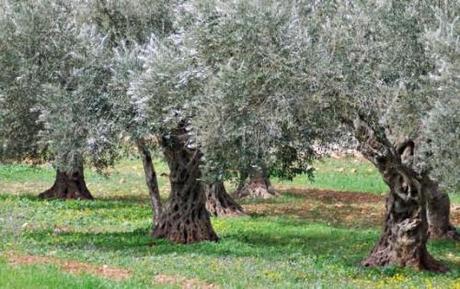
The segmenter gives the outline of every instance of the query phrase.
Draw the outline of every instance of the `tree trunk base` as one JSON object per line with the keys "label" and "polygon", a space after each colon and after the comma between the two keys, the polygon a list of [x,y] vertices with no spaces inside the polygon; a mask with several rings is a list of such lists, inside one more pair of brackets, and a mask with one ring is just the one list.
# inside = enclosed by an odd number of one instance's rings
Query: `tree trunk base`
{"label": "tree trunk base", "polygon": [[449,269],[443,264],[432,257],[425,248],[420,247],[412,248],[408,251],[404,252],[399,252],[395,250],[395,246],[392,245],[394,241],[390,241],[390,236],[386,235],[383,235],[378,244],[367,258],[360,263],[366,267],[383,267],[393,265],[403,267],[411,267],[421,271],[423,270],[428,271],[442,273],[447,272]]}
{"label": "tree trunk base", "polygon": [[201,180],[201,173],[200,169],[201,153],[199,150],[191,148],[188,144],[189,134],[186,128],[186,123],[180,123],[177,129],[171,131],[170,135],[165,135],[161,140],[161,145],[170,170],[171,195],[158,220],[158,223],[153,232],[153,237],[167,239],[175,243],[187,244],[205,241],[217,241],[218,237],[213,229],[208,211],[206,209],[206,203],[205,188]]}
{"label": "tree trunk base", "polygon": [[206,204],[206,208],[212,216],[221,217],[230,217],[246,215],[245,214],[242,207],[229,195],[228,195],[222,182],[218,182],[207,186],[206,195],[207,199]]}
{"label": "tree trunk base", "polygon": [[[396,192],[402,192],[398,188],[404,187],[411,182],[404,182],[396,181],[397,186],[391,186],[392,190],[387,199],[386,207],[387,212],[384,230],[379,241],[373,249],[370,254],[361,264],[367,267],[397,266],[404,267],[411,267],[417,270],[423,270],[442,273],[450,269],[432,257],[429,253],[426,247],[428,226],[426,216],[426,211],[423,207],[424,202],[416,196],[412,198],[403,199]],[[409,188],[407,191],[413,190]]]}
{"label": "tree trunk base", "polygon": [[[204,241],[218,241],[218,237],[213,229],[209,218],[209,214],[204,207],[199,212],[187,214],[183,212],[179,213],[173,209],[169,208],[165,210],[153,232],[153,237],[170,240],[171,242],[183,244],[189,244]],[[173,207],[178,208],[178,207],[173,205]]]}
{"label": "tree trunk base", "polygon": [[266,178],[262,176],[257,176],[250,178],[248,182],[241,187],[237,189],[235,193],[235,197],[242,199],[246,198],[251,199],[269,199],[274,197],[279,196],[275,189],[271,186],[270,181]]}
{"label": "tree trunk base", "polygon": [[72,173],[61,172],[58,169],[55,182],[51,188],[39,194],[39,198],[44,199],[71,199],[92,200],[94,199],[87,187],[84,178],[83,172],[83,168],[80,169]]}

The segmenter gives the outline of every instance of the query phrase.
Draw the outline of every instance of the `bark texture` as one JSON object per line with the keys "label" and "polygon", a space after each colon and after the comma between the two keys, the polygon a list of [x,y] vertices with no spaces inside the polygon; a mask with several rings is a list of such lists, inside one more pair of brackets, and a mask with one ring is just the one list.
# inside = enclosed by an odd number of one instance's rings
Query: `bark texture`
{"label": "bark texture", "polygon": [[450,200],[448,194],[444,193],[440,191],[438,186],[436,182],[432,182],[427,185],[431,187],[430,192],[427,197],[428,222],[429,224],[429,237],[433,239],[450,239],[460,241],[460,234],[452,224],[450,221]]}
{"label": "bark texture", "polygon": [[140,155],[142,159],[145,178],[146,184],[148,188],[151,203],[152,207],[153,213],[152,219],[154,228],[158,224],[162,209],[161,201],[158,184],[157,177],[154,167],[150,151],[145,143],[141,138],[137,142],[137,147]]}
{"label": "bark texture", "polygon": [[207,186],[206,191],[206,208],[211,215],[219,217],[236,216],[244,215],[243,208],[227,193],[223,182],[216,182]]}
{"label": "bark texture", "polygon": [[71,172],[65,172],[58,170],[56,174],[55,182],[51,188],[39,194],[39,198],[46,199],[83,199],[92,200],[93,197],[87,187],[84,177],[84,171],[83,166],[81,166],[75,170]]}
{"label": "bark texture", "polygon": [[236,198],[257,198],[268,199],[277,196],[277,194],[264,170],[255,170],[250,174],[248,179],[238,187],[237,191],[235,193]]}
{"label": "bark texture", "polygon": [[354,123],[356,136],[359,142],[359,149],[362,154],[377,167],[387,185],[390,189],[386,205],[386,216],[384,229],[379,241],[366,259],[361,263],[365,266],[384,266],[391,265],[412,267],[421,270],[426,270],[438,272],[446,272],[448,268],[434,259],[428,252],[426,246],[428,238],[428,225],[426,211],[426,196],[429,192],[425,176],[420,176],[411,168],[402,163],[400,151],[392,145],[385,136],[384,131],[375,131],[361,120]]}
{"label": "bark texture", "polygon": [[[427,212],[429,228],[429,237],[433,239],[450,239],[460,241],[460,235],[450,221],[450,200],[448,194],[441,192],[439,189],[438,183],[432,180],[427,176],[423,176],[425,186],[424,188],[429,192],[426,194],[427,208]],[[416,143],[410,139],[406,139],[398,144],[397,151],[401,158],[402,163],[408,166],[412,166]]]}
{"label": "bark texture", "polygon": [[164,238],[176,243],[186,244],[203,241],[217,241],[218,238],[212,227],[209,214],[206,208],[206,203],[205,188],[200,180],[201,174],[199,167],[201,155],[199,150],[191,148],[188,142],[188,134],[184,123],[181,123],[178,128],[162,138],[161,143],[170,171],[171,194],[169,199],[164,208],[157,225],[154,230],[153,236],[159,238]]}

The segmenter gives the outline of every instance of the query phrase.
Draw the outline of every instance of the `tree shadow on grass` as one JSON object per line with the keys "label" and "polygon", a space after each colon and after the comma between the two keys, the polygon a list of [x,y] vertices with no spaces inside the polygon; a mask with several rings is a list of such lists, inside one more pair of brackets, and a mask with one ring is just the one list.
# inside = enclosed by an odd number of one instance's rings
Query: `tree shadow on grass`
{"label": "tree shadow on grass", "polygon": [[87,209],[91,210],[104,209],[116,209],[131,208],[143,206],[150,206],[148,200],[143,201],[139,199],[135,198],[130,199],[128,198],[119,198],[121,199],[113,198],[104,198],[92,200],[65,200],[59,199],[45,200],[38,197],[38,195],[28,194],[22,194],[18,195],[10,194],[0,194],[0,202],[10,200],[14,201],[16,203],[24,202],[25,201],[39,204],[40,203],[50,203],[61,209],[69,210],[83,210]]}
{"label": "tree shadow on grass", "polygon": [[[146,192],[146,195],[123,195],[109,196],[105,196],[98,198],[96,198],[96,201],[105,202],[127,202],[133,204],[147,204],[150,206],[151,201],[149,197]],[[168,200],[168,197],[162,196],[160,196],[163,204]]]}
{"label": "tree shadow on grass", "polygon": [[146,195],[118,195],[114,196],[104,196],[96,199],[99,201],[106,201],[110,202],[114,201],[118,202],[122,201],[123,202],[135,203],[139,204],[146,203],[150,202],[149,197]]}
{"label": "tree shadow on grass", "polygon": [[[340,264],[346,267],[354,267],[359,266],[359,262],[367,255],[378,240],[379,230],[359,230],[338,228],[285,218],[272,219],[252,218],[246,217],[245,219],[231,222],[231,228],[220,233],[221,240],[217,243],[211,242],[205,242],[187,245],[177,245],[164,240],[153,240],[150,235],[151,229],[147,227],[128,232],[102,232],[98,233],[82,232],[66,232],[55,234],[49,231],[33,231],[26,234],[27,239],[31,239],[43,249],[71,251],[90,251],[96,254],[104,254],[104,252],[116,252],[122,255],[134,256],[139,258],[170,254],[178,256],[199,255],[217,257],[253,257],[271,261],[278,261],[306,257]],[[444,257],[456,251],[456,245],[450,242],[438,241],[430,243],[430,250],[435,257],[448,261],[448,265],[456,272],[460,270],[458,261]]]}
{"label": "tree shadow on grass", "polygon": [[0,193],[0,201],[13,200],[17,201],[15,200],[21,201],[19,200],[36,201],[42,201],[42,200],[38,198],[38,193],[37,195],[31,194],[22,194],[18,195],[16,194]]}
{"label": "tree shadow on grass", "polygon": [[[286,219],[266,220],[259,218],[245,218],[251,223],[245,228],[245,221],[235,221],[234,226],[239,226],[222,232],[220,241],[216,243],[208,242],[186,245],[173,244],[165,240],[155,240],[150,237],[150,228],[144,228],[129,232],[103,232],[99,233],[77,232],[66,232],[55,234],[49,230],[28,232],[26,237],[52,250],[56,248],[74,250],[120,251],[121,254],[128,252],[132,255],[141,256],[176,254],[198,254],[222,257],[226,256],[237,257],[256,257],[271,260],[283,259],[293,255],[306,255],[320,257],[332,256],[342,258],[351,265],[355,265],[369,250],[375,240],[375,233],[370,232],[352,233],[346,230]],[[284,228],[280,231],[273,230],[272,226],[276,228]],[[362,247],[357,251],[356,244]]]}

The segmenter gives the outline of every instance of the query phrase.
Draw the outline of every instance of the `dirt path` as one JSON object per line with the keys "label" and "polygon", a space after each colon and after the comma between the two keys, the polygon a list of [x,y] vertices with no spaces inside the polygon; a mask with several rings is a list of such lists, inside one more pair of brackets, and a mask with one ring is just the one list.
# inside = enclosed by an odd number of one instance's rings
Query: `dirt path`
{"label": "dirt path", "polygon": [[98,266],[93,264],[70,260],[66,260],[58,258],[46,256],[22,255],[10,252],[6,256],[8,263],[12,266],[37,265],[56,265],[60,270],[75,275],[88,274],[116,281],[122,281],[130,278],[131,274],[129,270],[120,268],[110,267],[106,265]]}

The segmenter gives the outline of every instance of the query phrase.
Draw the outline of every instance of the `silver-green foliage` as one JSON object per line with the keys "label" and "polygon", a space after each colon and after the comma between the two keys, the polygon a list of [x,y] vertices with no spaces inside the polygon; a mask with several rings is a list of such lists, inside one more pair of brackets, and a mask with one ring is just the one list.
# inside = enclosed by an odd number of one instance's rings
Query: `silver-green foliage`
{"label": "silver-green foliage", "polygon": [[42,126],[36,123],[39,114],[31,110],[37,102],[36,93],[40,86],[40,80],[44,77],[43,70],[40,69],[39,64],[43,58],[42,47],[36,47],[36,43],[46,38],[43,27],[47,27],[50,19],[33,19],[31,16],[38,7],[34,6],[28,11],[26,2],[1,0],[0,5],[0,123],[0,160],[20,160],[27,157],[39,158],[38,139],[38,132]]}
{"label": "silver-green foliage", "polygon": [[[413,158],[408,164],[417,172],[430,175],[439,180],[446,186],[453,185],[452,180],[459,180],[456,170],[445,170],[442,164],[448,162],[458,163],[458,137],[456,133],[458,118],[458,69],[455,73],[458,60],[458,27],[454,20],[458,17],[459,7],[458,1],[447,1],[443,2],[423,0],[417,1],[376,1],[362,2],[339,2],[331,15],[317,15],[321,20],[322,37],[319,42],[331,61],[328,65],[328,70],[319,70],[318,74],[327,75],[323,83],[333,93],[323,94],[325,102],[330,103],[339,119],[347,123],[359,118],[384,139],[391,141],[395,146],[404,139],[412,139],[416,144]],[[444,15],[449,15],[450,21],[436,17],[436,11],[444,11]],[[434,75],[438,75],[442,80],[436,81]],[[445,29],[446,25],[451,27],[450,32]]]}
{"label": "silver-green foliage", "polygon": [[218,173],[220,177],[233,171],[248,172],[252,167],[267,168],[276,174],[290,176],[294,173],[307,169],[306,165],[312,156],[311,146],[318,132],[314,126],[299,130],[299,122],[308,122],[294,113],[297,109],[292,103],[292,99],[305,89],[298,62],[305,60],[303,45],[309,45],[302,39],[297,43],[296,34],[304,30],[299,21],[295,4],[291,1],[281,3],[277,1],[219,1],[196,1],[193,9],[188,10],[195,20],[189,33],[190,40],[202,62],[207,65],[212,72],[201,99],[200,109],[194,120],[195,126],[199,127],[199,137],[206,159],[206,169]]}
{"label": "silver-green foliage", "polygon": [[109,158],[105,157],[111,153],[106,150],[110,126],[104,120],[103,115],[107,108],[107,102],[104,96],[106,83],[110,74],[104,53],[105,38],[96,31],[93,26],[80,24],[76,12],[80,8],[75,1],[8,1],[4,0],[4,22],[13,27],[5,37],[9,40],[5,45],[10,47],[11,66],[5,68],[3,73],[13,75],[16,80],[5,83],[7,97],[11,96],[11,92],[20,89],[21,97],[28,98],[29,103],[33,104],[33,111],[39,115],[37,120],[41,128],[38,134],[40,143],[59,169],[68,170],[81,165],[86,156],[90,156],[97,166],[105,166]]}
{"label": "silver-green foliage", "polygon": [[131,82],[137,80],[142,73],[149,49],[154,46],[163,38],[169,35],[173,29],[173,25],[175,1],[165,0],[131,0],[129,1],[94,1],[82,11],[82,19],[86,16],[85,21],[95,24],[98,30],[109,38],[109,44],[107,48],[107,54],[110,60],[111,77],[107,89],[111,106],[111,118],[119,133],[119,141],[124,142],[128,138],[135,140],[152,138],[153,133],[141,119],[137,117],[136,106],[127,93]]}
{"label": "silver-green foliage", "polygon": [[93,0],[89,1],[83,0],[78,0],[80,7],[78,14],[79,20],[85,22],[89,22],[97,27],[100,33],[108,36],[111,47],[118,47],[123,42],[143,44],[147,41],[152,33],[161,38],[170,34],[173,28],[173,10],[176,1],[172,0]]}
{"label": "silver-green foliage", "polygon": [[195,98],[202,90],[208,74],[205,66],[200,65],[194,53],[182,45],[183,39],[178,35],[172,35],[172,36],[161,40],[157,39],[153,39],[143,51],[141,58],[144,64],[143,71],[138,78],[131,81],[128,93],[136,110],[136,121],[144,124],[147,129],[153,134],[160,135],[168,134],[171,129],[175,128],[180,121],[186,120],[193,116],[196,109],[196,105]]}
{"label": "silver-green foliage", "polygon": [[358,117],[375,131],[394,143],[409,138],[417,143],[412,165],[417,172],[427,172],[447,186],[458,188],[459,145],[458,141],[459,103],[459,2],[454,0],[441,2],[432,0],[400,1],[268,1],[217,0],[172,2],[147,0],[131,1],[20,1],[2,0],[0,41],[0,120],[5,124],[0,129],[2,149],[11,145],[8,135],[26,123],[34,124],[28,134],[34,142],[37,137],[61,166],[70,167],[81,161],[80,155],[96,156],[94,160],[104,165],[112,159],[114,131],[128,131],[131,137],[143,137],[155,134],[165,135],[181,121],[191,119],[191,128],[206,158],[206,168],[221,174],[254,166],[283,167],[287,161],[310,160],[314,144],[344,140],[341,124],[350,124]]}
{"label": "silver-green foliage", "polygon": [[437,28],[427,31],[426,36],[428,53],[435,62],[435,70],[431,75],[430,80],[430,84],[437,93],[438,98],[434,103],[433,107],[424,119],[424,127],[426,131],[426,137],[428,140],[424,147],[425,152],[428,157],[428,162],[433,171],[433,175],[454,190],[460,188],[460,172],[458,169],[460,165],[460,17],[460,4],[457,0],[456,5],[436,9]]}

